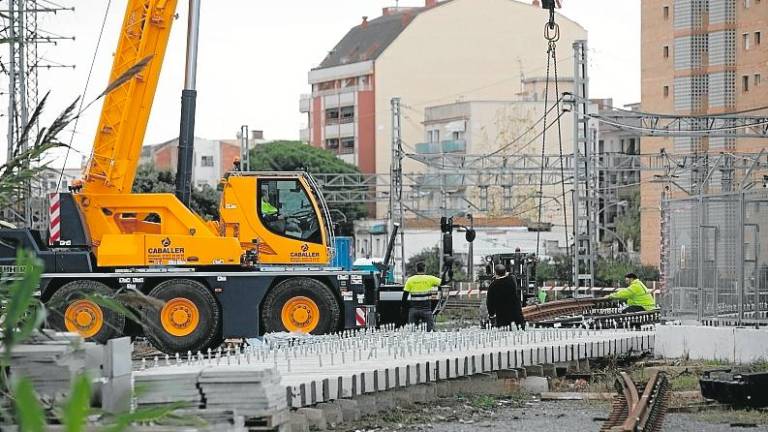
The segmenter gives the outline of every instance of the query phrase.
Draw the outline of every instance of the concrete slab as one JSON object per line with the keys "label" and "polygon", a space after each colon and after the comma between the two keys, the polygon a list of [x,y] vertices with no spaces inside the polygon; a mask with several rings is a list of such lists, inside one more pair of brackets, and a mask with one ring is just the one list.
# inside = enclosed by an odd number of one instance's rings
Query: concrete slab
{"label": "concrete slab", "polygon": [[543,377],[544,375],[544,370],[543,366],[539,365],[527,365],[526,367],[525,365],[526,375],[528,377]]}
{"label": "concrete slab", "polygon": [[549,380],[544,377],[530,376],[520,381],[522,388],[531,393],[535,394],[539,394],[549,391]]}
{"label": "concrete slab", "polygon": [[327,430],[328,425],[323,411],[319,409],[311,408],[299,408],[296,413],[305,417],[309,428],[314,428],[318,430]]}
{"label": "concrete slab", "polygon": [[289,418],[288,427],[291,432],[309,432],[310,430],[308,422],[306,417],[304,414],[294,413],[290,413]]}
{"label": "concrete slab", "polygon": [[132,374],[132,360],[131,358],[133,350],[130,337],[121,337],[123,338],[112,339],[107,342],[104,351],[104,367],[102,373],[103,377],[118,377]]}
{"label": "concrete slab", "polygon": [[542,370],[542,376],[550,378],[555,378],[557,377],[557,373],[556,368],[554,364],[543,364],[542,366],[541,364]]}
{"label": "concrete slab", "polygon": [[360,411],[361,416],[373,415],[378,412],[377,397],[374,395],[362,395],[357,397],[355,401],[357,402],[358,408]]}
{"label": "concrete slab", "polygon": [[328,402],[319,404],[315,407],[322,411],[329,428],[334,428],[343,422],[343,415],[342,410],[340,404],[333,402]]}
{"label": "concrete slab", "polygon": [[750,363],[768,358],[768,330],[762,329],[698,326],[676,326],[658,325],[655,340],[654,354],[658,357],[673,358],[688,358],[698,360],[721,360],[733,363]]}
{"label": "concrete slab", "polygon": [[337,402],[341,410],[344,423],[360,420],[361,416],[361,411],[358,402],[354,400],[345,399],[341,399],[335,402]]}
{"label": "concrete slab", "polygon": [[390,392],[392,395],[394,401],[395,407],[400,408],[412,408],[414,405],[411,389],[402,389],[396,390]]}

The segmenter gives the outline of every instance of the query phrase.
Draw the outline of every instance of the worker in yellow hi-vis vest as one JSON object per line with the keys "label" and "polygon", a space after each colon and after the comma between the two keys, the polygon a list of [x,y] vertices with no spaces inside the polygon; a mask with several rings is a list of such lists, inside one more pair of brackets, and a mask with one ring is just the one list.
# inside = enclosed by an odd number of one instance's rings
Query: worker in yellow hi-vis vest
{"label": "worker in yellow hi-vis vest", "polygon": [[625,275],[625,281],[629,286],[605,297],[608,299],[625,301],[628,307],[623,310],[622,313],[630,313],[648,311],[652,310],[656,308],[655,300],[647,287],[638,278],[634,273],[629,273]]}
{"label": "worker in yellow hi-vis vest", "polygon": [[426,323],[428,331],[434,331],[434,319],[431,304],[431,297],[432,289],[441,285],[441,279],[434,276],[425,274],[426,268],[425,263],[421,262],[416,265],[417,274],[408,278],[405,284],[402,301],[403,310],[407,310],[408,324],[415,324]]}

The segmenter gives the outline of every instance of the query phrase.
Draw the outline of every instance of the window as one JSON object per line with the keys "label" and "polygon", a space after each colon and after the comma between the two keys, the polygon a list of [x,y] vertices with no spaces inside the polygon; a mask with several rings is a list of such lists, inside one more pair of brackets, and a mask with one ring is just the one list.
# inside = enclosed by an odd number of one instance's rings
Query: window
{"label": "window", "polygon": [[744,0],[744,8],[749,8],[750,6],[751,1],[749,0]]}
{"label": "window", "polygon": [[742,37],[743,41],[742,43],[744,51],[745,50],[749,50],[750,48],[749,37],[749,33],[743,33]]}
{"label": "window", "polygon": [[204,167],[213,167],[214,165],[214,157],[212,156],[201,156],[201,166]]}
{"label": "window", "polygon": [[355,107],[353,106],[345,106],[340,109],[340,123],[350,123],[354,121],[355,111]]}
{"label": "window", "polygon": [[339,139],[337,138],[333,138],[329,139],[326,139],[326,148],[329,149],[338,149],[339,145]]}
{"label": "window", "polygon": [[756,87],[760,85],[761,81],[761,74],[754,74],[754,86]]}
{"label": "window", "polygon": [[669,86],[664,86],[663,89],[663,95],[665,98],[669,96]]}
{"label": "window", "polygon": [[742,75],[742,91],[744,92],[748,92],[749,90],[749,77],[748,75],[744,75],[743,77]]}
{"label": "window", "polygon": [[455,131],[453,132],[452,133],[452,140],[457,141],[459,141],[463,139],[464,135],[464,133],[459,131]]}
{"label": "window", "polygon": [[665,58],[669,58],[669,46],[664,46],[663,49],[663,57]]}
{"label": "window", "polygon": [[428,142],[431,143],[435,143],[439,142],[440,136],[439,130],[435,129],[436,130],[431,130],[427,132],[428,134]]}
{"label": "window", "polygon": [[762,32],[758,31],[754,33],[754,42],[755,46],[759,46],[761,43],[761,33]]}
{"label": "window", "polygon": [[322,233],[315,209],[307,193],[299,182],[294,179],[272,179],[258,181],[258,213],[265,226],[274,233],[286,237],[318,244],[322,244]]}
{"label": "window", "polygon": [[669,6],[664,6],[663,9],[663,16],[665,20],[669,19],[669,13],[670,9]]}
{"label": "window", "polygon": [[345,138],[341,138],[340,141],[343,153],[349,153],[354,152],[355,144],[355,138],[353,137],[347,137]]}
{"label": "window", "polygon": [[338,108],[333,108],[329,109],[326,109],[325,113],[326,119],[326,124],[336,124],[340,121],[339,120],[340,113]]}

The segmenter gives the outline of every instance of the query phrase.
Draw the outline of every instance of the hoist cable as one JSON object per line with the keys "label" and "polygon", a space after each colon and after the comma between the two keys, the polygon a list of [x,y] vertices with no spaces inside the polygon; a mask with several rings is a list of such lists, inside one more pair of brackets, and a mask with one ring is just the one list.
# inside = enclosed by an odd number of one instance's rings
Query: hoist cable
{"label": "hoist cable", "polygon": [[[544,107],[545,113],[543,117],[543,128],[541,150],[541,161],[540,176],[538,196],[539,200],[538,201],[536,245],[536,257],[540,256],[540,244],[543,207],[544,161],[546,148],[547,112],[549,100],[550,66],[551,68],[552,48],[554,43],[551,39],[548,44],[547,55],[547,65],[545,86],[544,95]],[[548,29],[549,25],[544,28]]]}
{"label": "hoist cable", "polygon": [[[563,215],[565,238],[566,256],[570,256],[569,230],[566,200],[566,195],[565,182],[562,180],[561,185]],[[561,121],[561,116],[557,116],[558,139],[560,162],[560,174],[562,179],[565,179],[564,158]],[[554,73],[555,93],[560,96],[559,87],[559,78],[557,64],[555,61],[553,69]],[[556,57],[556,45],[553,44],[553,50],[552,54],[553,58]],[[559,98],[556,103],[559,112],[561,98]]]}

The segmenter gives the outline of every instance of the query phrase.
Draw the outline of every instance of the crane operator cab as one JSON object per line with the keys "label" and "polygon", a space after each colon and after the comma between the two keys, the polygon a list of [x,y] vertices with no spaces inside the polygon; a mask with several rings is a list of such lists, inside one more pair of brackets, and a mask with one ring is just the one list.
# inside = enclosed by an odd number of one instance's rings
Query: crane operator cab
{"label": "crane operator cab", "polygon": [[260,180],[259,185],[261,218],[267,228],[279,235],[300,240],[313,241],[317,243],[321,241],[321,236],[317,216],[307,194],[296,180]]}
{"label": "crane operator cab", "polygon": [[220,211],[219,229],[224,231],[226,236],[238,237],[243,248],[256,251],[259,264],[298,264],[327,265],[331,258],[331,247],[333,243],[330,216],[326,205],[313,178],[306,173],[258,172],[251,173],[234,171],[225,178]]}

